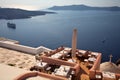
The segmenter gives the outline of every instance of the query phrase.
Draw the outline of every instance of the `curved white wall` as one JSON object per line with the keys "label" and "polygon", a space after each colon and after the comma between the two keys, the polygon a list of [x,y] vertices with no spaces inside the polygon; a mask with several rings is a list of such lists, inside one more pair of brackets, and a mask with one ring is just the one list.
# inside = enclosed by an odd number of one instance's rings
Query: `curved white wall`
{"label": "curved white wall", "polygon": [[20,51],[29,53],[34,54],[41,53],[39,52],[46,51],[47,49],[47,51],[51,50],[42,46],[35,48],[27,46],[16,44],[12,42],[8,41],[0,41],[0,46],[3,47],[11,49]]}

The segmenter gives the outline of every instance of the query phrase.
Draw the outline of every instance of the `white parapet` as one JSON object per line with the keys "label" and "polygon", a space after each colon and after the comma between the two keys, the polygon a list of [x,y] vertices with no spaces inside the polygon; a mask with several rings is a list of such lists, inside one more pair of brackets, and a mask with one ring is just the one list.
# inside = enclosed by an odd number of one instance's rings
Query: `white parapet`
{"label": "white parapet", "polygon": [[47,51],[45,52],[50,51],[52,50],[43,46],[41,46],[36,48],[37,53],[42,53],[40,52]]}
{"label": "white parapet", "polygon": [[41,46],[36,48],[22,45],[14,43],[14,42],[7,40],[9,41],[5,40],[1,40],[3,41],[0,41],[0,47],[3,47],[11,49],[20,51],[25,52],[32,54],[36,54],[40,53],[44,51],[50,51],[51,49]]}

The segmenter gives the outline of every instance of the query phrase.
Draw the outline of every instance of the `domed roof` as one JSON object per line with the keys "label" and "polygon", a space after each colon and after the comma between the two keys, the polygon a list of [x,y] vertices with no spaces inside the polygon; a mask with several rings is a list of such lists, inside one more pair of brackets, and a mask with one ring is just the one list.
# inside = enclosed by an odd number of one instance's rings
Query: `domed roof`
{"label": "domed roof", "polygon": [[100,70],[103,71],[111,72],[116,73],[120,73],[120,68],[118,66],[111,62],[105,62],[101,64],[100,65]]}

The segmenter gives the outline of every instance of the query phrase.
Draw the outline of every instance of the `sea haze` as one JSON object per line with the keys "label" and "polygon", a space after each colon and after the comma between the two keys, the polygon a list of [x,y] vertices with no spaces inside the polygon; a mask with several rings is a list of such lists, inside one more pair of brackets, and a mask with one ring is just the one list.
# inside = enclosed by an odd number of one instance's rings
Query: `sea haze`
{"label": "sea haze", "polygon": [[[90,10],[86,11],[53,11],[58,13],[56,14],[49,14],[41,16],[37,16],[29,19],[23,19],[5,20],[0,20],[0,36],[8,38],[13,39],[20,41],[20,45],[21,44],[34,47],[42,46],[41,45],[49,48],[54,49],[62,45],[67,47],[71,47],[71,44],[72,32],[74,28],[77,28],[78,32],[77,47],[79,49],[89,50],[94,51],[101,52],[103,57],[102,61],[108,61],[109,59],[108,55],[112,54],[114,59],[113,61],[115,61],[119,58],[120,58],[120,35],[120,11],[97,11],[93,10],[89,11]],[[16,24],[16,29],[12,29],[7,27],[7,23],[8,21]]]}

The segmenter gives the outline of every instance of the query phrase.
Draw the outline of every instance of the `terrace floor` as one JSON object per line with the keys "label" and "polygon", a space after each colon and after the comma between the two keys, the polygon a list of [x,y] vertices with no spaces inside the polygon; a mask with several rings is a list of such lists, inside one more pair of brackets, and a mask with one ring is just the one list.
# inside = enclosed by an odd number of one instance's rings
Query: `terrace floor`
{"label": "terrace floor", "polygon": [[12,50],[5,48],[0,47],[0,64],[3,63],[1,64],[6,64],[7,65],[16,67],[29,70],[30,67],[35,64],[35,57],[34,56],[27,53],[20,52],[18,51]]}
{"label": "terrace floor", "polygon": [[[31,55],[30,54],[17,51],[4,48],[0,47],[0,64],[3,63],[1,64],[5,64],[13,66],[24,69],[28,69],[27,70],[31,68],[29,67],[32,67],[35,63],[36,59],[35,61],[35,56]],[[82,79],[80,80],[90,80],[88,74],[89,74],[89,70],[86,66],[88,65],[82,60],[81,62],[81,60],[77,60],[78,64],[79,63],[82,70],[80,78]],[[64,59],[67,60],[71,58],[69,58]]]}
{"label": "terrace floor", "polygon": [[26,72],[29,72],[26,70],[22,69],[10,66],[4,64],[0,64],[0,80],[12,80],[17,76]]}

